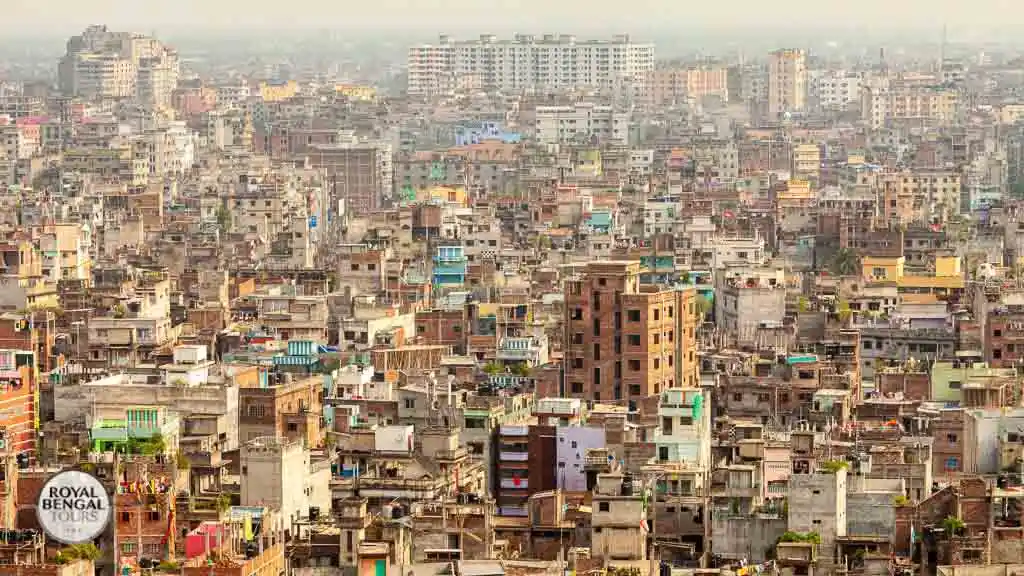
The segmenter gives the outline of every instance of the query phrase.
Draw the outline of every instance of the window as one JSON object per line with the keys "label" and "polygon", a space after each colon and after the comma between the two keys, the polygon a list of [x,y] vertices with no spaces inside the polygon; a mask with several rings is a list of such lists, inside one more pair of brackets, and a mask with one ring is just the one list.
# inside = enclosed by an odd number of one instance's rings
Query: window
{"label": "window", "polygon": [[351,271],[358,271],[360,270],[360,266],[358,263],[354,263],[352,264],[351,265]]}
{"label": "window", "polygon": [[627,314],[627,318],[629,322],[639,322],[641,318],[640,310],[628,310]]}
{"label": "window", "polygon": [[667,446],[660,446],[658,449],[658,456],[660,461],[667,461],[669,458],[669,451]]}
{"label": "window", "polygon": [[603,502],[599,502],[599,511],[602,512],[609,512],[610,510],[610,503],[606,501],[601,501]]}
{"label": "window", "polygon": [[135,550],[136,544],[135,542],[122,542],[121,546],[121,550],[123,554],[133,554]]}
{"label": "window", "polygon": [[404,401],[404,405],[406,409],[414,409],[415,407],[415,399],[413,398],[405,398]]}
{"label": "window", "polygon": [[367,265],[367,269],[371,271],[375,271],[376,269],[376,264],[374,263],[368,263]]}
{"label": "window", "polygon": [[265,406],[260,404],[251,404],[247,406],[247,416],[255,418],[261,418],[265,417]]}
{"label": "window", "polygon": [[654,358],[653,361],[653,369],[656,370],[660,369],[660,359],[658,358]]}
{"label": "window", "polygon": [[667,309],[667,315],[670,319],[671,318],[673,317],[674,307],[672,306],[668,306]]}
{"label": "window", "polygon": [[642,341],[640,335],[634,334],[628,335],[628,342],[630,346],[640,346]]}
{"label": "window", "polygon": [[635,359],[631,359],[629,362],[629,367],[630,371],[637,372],[641,370],[641,364],[640,360]]}
{"label": "window", "polygon": [[580,345],[583,344],[583,334],[581,333],[574,333],[572,339],[572,343],[576,345]]}
{"label": "window", "polygon": [[583,394],[583,384],[580,382],[571,382],[571,389],[572,393],[577,394]]}
{"label": "window", "polygon": [[573,311],[572,315],[572,319],[575,320],[582,320],[583,318],[583,313],[582,308],[575,308]]}
{"label": "window", "polygon": [[653,317],[654,321],[656,321],[660,320],[660,310],[657,308],[655,308],[653,313]]}
{"label": "window", "polygon": [[673,417],[662,417],[662,433],[666,435],[671,435],[673,432]]}
{"label": "window", "polygon": [[292,422],[287,424],[287,431],[290,432],[297,432],[298,428],[297,423]]}
{"label": "window", "polygon": [[160,519],[160,512],[157,510],[150,510],[148,513],[148,520],[151,521],[159,521]]}
{"label": "window", "polygon": [[600,361],[601,357],[600,350],[600,344],[595,342],[593,345],[593,359],[596,361]]}
{"label": "window", "polygon": [[601,373],[599,367],[595,367],[593,370],[593,381],[595,386],[599,386],[601,382]]}
{"label": "window", "polygon": [[958,438],[957,434],[953,433],[949,433],[951,434],[947,434],[947,441],[950,443],[957,443],[958,439]]}
{"label": "window", "polygon": [[576,369],[582,369],[584,366],[584,359],[579,357],[573,359],[573,368]]}
{"label": "window", "polygon": [[733,401],[739,402],[743,400],[743,394],[738,392],[732,394]]}
{"label": "window", "polygon": [[952,380],[950,381],[949,382],[949,388],[953,390],[957,390],[961,389],[962,385],[961,381],[956,380]]}

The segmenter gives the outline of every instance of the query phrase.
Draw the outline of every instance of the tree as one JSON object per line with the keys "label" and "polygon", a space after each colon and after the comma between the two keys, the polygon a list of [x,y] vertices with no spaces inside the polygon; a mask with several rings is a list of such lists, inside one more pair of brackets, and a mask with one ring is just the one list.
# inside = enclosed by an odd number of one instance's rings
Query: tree
{"label": "tree", "polygon": [[960,535],[966,527],[965,523],[960,519],[951,515],[945,518],[942,522],[942,527],[947,536]]}
{"label": "tree", "polygon": [[218,226],[225,231],[229,231],[232,223],[232,217],[231,213],[226,206],[222,205],[217,209],[216,216]]}
{"label": "tree", "polygon": [[87,560],[94,561],[100,558],[101,554],[100,550],[93,543],[87,543],[83,544],[78,544],[70,545],[60,550],[55,559],[55,564],[66,564],[78,560]]}
{"label": "tree", "polygon": [[525,362],[521,362],[513,366],[512,371],[515,375],[522,377],[529,377],[532,371],[529,365]]}
{"label": "tree", "polygon": [[834,254],[829,266],[830,271],[833,275],[840,276],[852,276],[859,274],[860,264],[858,254],[854,250],[847,248],[841,248]]}
{"label": "tree", "polygon": [[495,375],[499,373],[503,370],[501,365],[495,362],[488,362],[483,368],[484,372],[490,375]]}
{"label": "tree", "polygon": [[822,462],[820,468],[822,472],[834,474],[841,470],[849,469],[849,463],[841,460],[829,460]]}
{"label": "tree", "polygon": [[708,316],[712,310],[712,303],[710,298],[704,295],[698,295],[696,302],[697,311],[701,319],[702,320]]}

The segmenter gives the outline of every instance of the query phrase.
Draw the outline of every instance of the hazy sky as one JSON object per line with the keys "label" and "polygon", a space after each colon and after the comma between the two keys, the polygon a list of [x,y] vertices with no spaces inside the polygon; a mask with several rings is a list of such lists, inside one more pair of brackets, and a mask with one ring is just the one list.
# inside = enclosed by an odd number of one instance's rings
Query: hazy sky
{"label": "hazy sky", "polygon": [[831,0],[628,0],[616,3],[609,0],[51,0],[0,0],[4,17],[0,29],[64,33],[78,29],[89,23],[104,23],[114,28],[141,31],[191,28],[347,28],[360,27],[414,28],[435,31],[490,30],[503,32],[510,30],[567,32],[614,28],[640,35],[646,30],[689,30],[702,28],[807,27],[822,26],[838,29],[895,29],[934,30],[947,23],[951,33],[1015,26],[1024,19],[1024,7],[1019,0],[860,0],[851,3]]}

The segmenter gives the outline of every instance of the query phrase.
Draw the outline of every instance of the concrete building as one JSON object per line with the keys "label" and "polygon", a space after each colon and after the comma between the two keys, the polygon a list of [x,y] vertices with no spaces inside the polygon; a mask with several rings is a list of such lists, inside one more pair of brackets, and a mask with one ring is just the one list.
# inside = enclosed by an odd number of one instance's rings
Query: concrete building
{"label": "concrete building", "polygon": [[629,134],[629,113],[618,111],[612,106],[597,105],[590,103],[579,103],[568,106],[538,106],[536,110],[535,137],[538,142],[547,144],[566,143],[627,143]]}
{"label": "concrete building", "polygon": [[834,472],[820,472],[808,474],[794,474],[789,477],[788,512],[788,529],[797,532],[816,532],[820,537],[818,548],[819,559],[827,565],[832,564],[838,539],[847,535],[847,472],[845,468],[840,468]]}
{"label": "concrete building", "polygon": [[87,98],[127,98],[139,95],[143,96],[143,104],[158,105],[168,105],[171,94],[177,85],[178,69],[177,54],[155,39],[139,34],[109,31],[105,26],[89,26],[82,34],[69,39],[65,55],[60,61],[58,71],[61,92],[66,95]]}
{"label": "concrete building", "polygon": [[338,200],[344,200],[347,209],[354,214],[366,214],[381,207],[393,194],[393,161],[391,145],[382,143],[350,142],[337,145],[314,145],[308,153],[308,157],[313,169],[323,171],[330,185],[331,205],[337,205]]}
{"label": "concrete building", "polygon": [[675,387],[692,387],[697,385],[697,360],[695,355],[696,291],[692,288],[680,290],[639,284],[640,263],[628,261],[589,262],[584,275],[566,281],[566,310],[564,343],[565,365],[565,396],[594,400],[634,400],[658,394],[664,389]]}
{"label": "concrete building", "polygon": [[308,517],[320,512],[327,513],[331,508],[330,473],[330,460],[315,460],[309,451],[300,444],[283,438],[263,437],[248,442],[241,448],[241,505],[246,506],[264,506],[279,511],[287,526],[299,518]]}
{"label": "concrete building", "polygon": [[457,41],[447,36],[440,36],[438,43],[415,46],[408,51],[408,93],[419,96],[448,93],[460,86],[477,86],[487,90],[497,90],[508,93],[561,91],[588,88],[619,92],[623,86],[636,90],[644,85],[647,73],[654,68],[654,44],[634,42],[628,35],[618,35],[609,40],[578,41],[573,35],[516,35],[512,40],[499,40],[493,35],[484,34],[477,40]]}
{"label": "concrete building", "polygon": [[631,475],[620,473],[598,474],[593,496],[593,509],[591,521],[591,557],[603,559],[607,561],[624,560],[645,560],[648,556],[646,540],[647,536],[644,526],[647,516],[645,499],[641,496],[646,487]]}
{"label": "concrete building", "polygon": [[241,388],[239,392],[239,436],[243,442],[263,437],[284,438],[303,446],[316,447],[321,445],[322,439],[320,418],[322,413],[322,380],[320,376],[296,380],[292,379],[292,374],[276,372],[268,375],[265,381]]}
{"label": "concrete building", "polygon": [[769,64],[768,85],[768,114],[771,119],[776,119],[788,113],[799,113],[805,111],[807,98],[807,77],[806,54],[803,50],[795,49],[784,49],[771,53]]}

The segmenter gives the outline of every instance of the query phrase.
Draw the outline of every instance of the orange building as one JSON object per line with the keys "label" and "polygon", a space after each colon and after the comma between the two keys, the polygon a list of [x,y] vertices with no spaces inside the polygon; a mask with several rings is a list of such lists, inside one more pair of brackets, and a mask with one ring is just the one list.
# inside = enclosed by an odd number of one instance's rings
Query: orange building
{"label": "orange building", "polygon": [[5,438],[6,448],[11,454],[33,456],[36,448],[36,429],[38,424],[37,403],[38,395],[35,360],[35,355],[30,351],[22,350],[0,349],[0,428]]}

